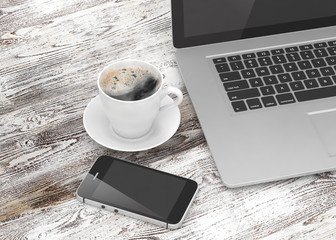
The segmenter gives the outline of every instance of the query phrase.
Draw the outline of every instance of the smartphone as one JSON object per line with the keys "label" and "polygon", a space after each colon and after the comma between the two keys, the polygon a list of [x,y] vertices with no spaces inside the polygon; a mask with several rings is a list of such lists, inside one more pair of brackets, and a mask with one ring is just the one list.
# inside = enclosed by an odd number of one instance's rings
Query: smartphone
{"label": "smartphone", "polygon": [[195,196],[198,189],[198,184],[192,180],[142,166],[109,156],[101,156],[96,161],[78,188],[76,193],[77,199],[81,202],[111,211],[129,216],[162,226],[166,228],[175,229],[181,226],[184,218]]}

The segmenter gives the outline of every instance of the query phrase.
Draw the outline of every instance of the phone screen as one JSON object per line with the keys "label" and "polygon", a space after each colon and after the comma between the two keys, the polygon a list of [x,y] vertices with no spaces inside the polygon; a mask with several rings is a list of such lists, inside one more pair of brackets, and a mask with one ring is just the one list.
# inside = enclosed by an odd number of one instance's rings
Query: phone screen
{"label": "phone screen", "polygon": [[[143,215],[170,223],[176,223],[184,213],[183,208],[187,208],[192,197],[197,188],[197,184],[194,181],[145,167],[114,158],[103,156],[98,159],[83,182],[83,188],[86,188],[85,197],[93,200]],[[83,194],[80,187],[78,194]],[[90,184],[90,181],[95,183]]]}

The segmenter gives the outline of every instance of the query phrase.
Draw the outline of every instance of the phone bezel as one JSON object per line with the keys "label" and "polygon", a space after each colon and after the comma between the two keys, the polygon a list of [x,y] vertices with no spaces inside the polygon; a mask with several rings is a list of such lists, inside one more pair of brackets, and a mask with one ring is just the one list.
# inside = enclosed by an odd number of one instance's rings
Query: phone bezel
{"label": "phone bezel", "polygon": [[[97,159],[79,187],[77,191],[77,195],[84,199],[89,199],[93,201],[98,202],[102,204],[117,208],[140,215],[167,223],[168,224],[176,224],[180,223],[192,200],[197,191],[198,185],[195,181],[168,173],[136,164],[128,161],[112,157],[106,156],[102,156]],[[112,205],[108,202],[103,200],[92,197],[93,193],[98,185],[99,181],[92,181],[96,173],[99,172],[99,176],[97,177],[103,178],[106,173],[113,163],[115,161],[119,161],[125,164],[147,169],[149,171],[155,171],[168,176],[174,177],[185,180],[186,182],[184,187],[180,194],[167,219],[155,217],[147,214],[130,209],[117,205]]]}

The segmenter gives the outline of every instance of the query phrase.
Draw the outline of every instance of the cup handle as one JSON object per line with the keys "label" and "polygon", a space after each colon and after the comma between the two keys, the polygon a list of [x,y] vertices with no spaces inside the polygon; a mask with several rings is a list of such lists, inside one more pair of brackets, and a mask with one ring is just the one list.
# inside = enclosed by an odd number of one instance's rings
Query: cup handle
{"label": "cup handle", "polygon": [[171,86],[167,86],[164,90],[163,98],[169,94],[172,94],[176,96],[177,97],[172,103],[164,105],[165,106],[160,107],[160,111],[165,111],[173,108],[178,106],[182,101],[183,99],[183,95],[180,89]]}

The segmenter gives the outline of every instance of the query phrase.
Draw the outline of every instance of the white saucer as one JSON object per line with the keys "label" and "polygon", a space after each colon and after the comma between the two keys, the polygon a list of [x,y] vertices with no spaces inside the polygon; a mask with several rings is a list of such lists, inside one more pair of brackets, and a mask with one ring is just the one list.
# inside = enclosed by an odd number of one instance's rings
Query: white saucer
{"label": "white saucer", "polygon": [[[165,142],[173,136],[179,126],[181,117],[180,112],[178,107],[173,108],[159,113],[159,114],[153,124],[152,128],[149,133],[142,137],[137,139],[131,139],[123,138],[116,134],[109,126],[109,122],[103,111],[100,98],[97,96],[91,100],[84,111],[83,120],[84,126],[86,131],[91,138],[99,144],[105,147],[116,150],[129,152],[145,150],[155,147]],[[173,101],[168,95],[163,100],[163,105],[167,104]]]}

